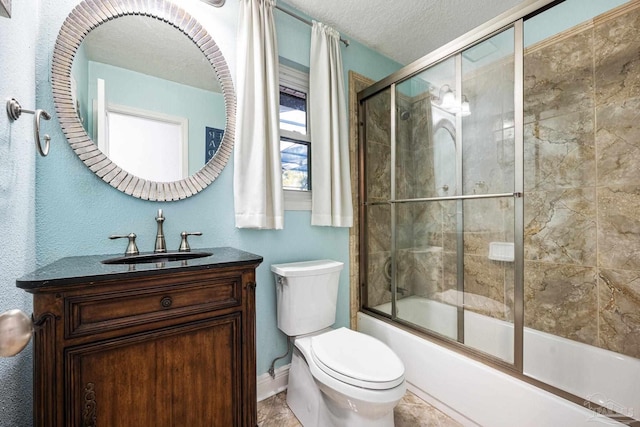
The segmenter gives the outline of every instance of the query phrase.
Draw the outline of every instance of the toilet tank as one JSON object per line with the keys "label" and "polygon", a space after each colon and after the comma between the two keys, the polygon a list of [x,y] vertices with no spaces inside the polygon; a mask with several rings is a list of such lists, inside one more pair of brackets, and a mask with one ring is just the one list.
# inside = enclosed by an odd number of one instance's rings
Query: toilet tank
{"label": "toilet tank", "polygon": [[276,278],[277,306],[277,314],[278,328],[289,336],[303,335],[329,327],[335,323],[338,286],[340,273],[344,264],[341,262],[329,260],[310,261],[271,265],[271,269]]}

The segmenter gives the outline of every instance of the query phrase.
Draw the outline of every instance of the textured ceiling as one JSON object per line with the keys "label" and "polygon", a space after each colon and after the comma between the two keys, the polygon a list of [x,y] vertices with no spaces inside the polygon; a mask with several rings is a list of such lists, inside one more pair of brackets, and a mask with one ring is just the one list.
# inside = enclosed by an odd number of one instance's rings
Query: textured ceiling
{"label": "textured ceiling", "polygon": [[396,61],[404,65],[414,61],[506,11],[527,0],[344,0],[284,0],[283,2],[321,22],[331,26],[340,32],[343,38],[354,39]]}
{"label": "textured ceiling", "polygon": [[90,60],[128,69],[167,80],[220,93],[221,88],[210,64],[197,46],[180,31],[162,21],[145,16],[135,16],[126,16],[104,23],[90,32],[83,41],[87,56]]}
{"label": "textured ceiling", "polygon": [[[345,38],[358,41],[367,46],[404,65],[421,57],[517,5],[530,0],[301,0],[280,0],[317,20],[334,27]],[[216,82],[209,64],[196,47],[183,34],[159,21],[145,17],[128,17],[111,21],[93,30],[84,42],[89,59],[121,66],[128,63],[128,68],[144,73],[206,89],[220,91],[219,87],[212,88],[211,84]],[[168,46],[176,48],[168,52]]]}

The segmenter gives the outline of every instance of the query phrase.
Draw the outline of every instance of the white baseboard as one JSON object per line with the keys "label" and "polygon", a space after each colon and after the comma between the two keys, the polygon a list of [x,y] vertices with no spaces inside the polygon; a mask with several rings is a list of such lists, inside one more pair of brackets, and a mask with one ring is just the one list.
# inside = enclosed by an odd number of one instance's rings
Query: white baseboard
{"label": "white baseboard", "polygon": [[281,392],[287,389],[290,363],[275,370],[275,378],[272,378],[268,372],[257,377],[257,401],[259,402],[265,399]]}

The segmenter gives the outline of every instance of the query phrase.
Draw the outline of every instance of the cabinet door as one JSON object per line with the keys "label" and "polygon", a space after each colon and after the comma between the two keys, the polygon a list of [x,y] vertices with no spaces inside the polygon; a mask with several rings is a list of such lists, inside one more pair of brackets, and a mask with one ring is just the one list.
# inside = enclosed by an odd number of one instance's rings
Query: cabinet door
{"label": "cabinet door", "polygon": [[192,426],[235,426],[241,418],[241,322],[240,313],[229,316],[185,325],[175,328],[69,349],[66,353],[68,395],[66,401],[69,426],[107,426],[111,427],[150,426]]}

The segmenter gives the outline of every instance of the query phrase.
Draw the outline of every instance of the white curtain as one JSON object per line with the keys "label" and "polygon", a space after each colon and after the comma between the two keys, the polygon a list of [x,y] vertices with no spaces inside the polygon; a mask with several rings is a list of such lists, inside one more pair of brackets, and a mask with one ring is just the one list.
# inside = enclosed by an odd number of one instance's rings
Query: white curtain
{"label": "white curtain", "polygon": [[313,22],[311,41],[309,85],[309,120],[311,141],[312,183],[312,225],[344,227],[351,227],[353,223],[353,214],[350,179],[347,118],[342,61],[340,49],[340,36],[337,31],[321,23]]}
{"label": "white curtain", "polygon": [[240,0],[238,40],[237,45],[237,127],[234,154],[234,200],[236,228],[283,229],[284,216],[279,134],[279,85],[278,58],[273,10],[276,0]]}

